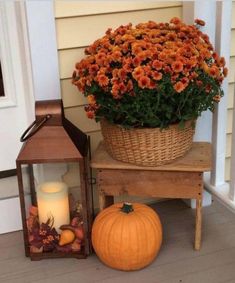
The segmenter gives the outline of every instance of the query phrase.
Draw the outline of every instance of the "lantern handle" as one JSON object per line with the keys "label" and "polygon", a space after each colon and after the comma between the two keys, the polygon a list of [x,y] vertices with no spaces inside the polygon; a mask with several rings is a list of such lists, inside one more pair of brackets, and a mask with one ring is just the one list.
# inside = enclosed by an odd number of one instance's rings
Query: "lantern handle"
{"label": "lantern handle", "polygon": [[20,139],[21,142],[23,142],[30,138],[32,136],[42,127],[45,122],[46,124],[46,121],[50,119],[52,115],[48,114],[47,115],[38,121],[36,120],[25,130]]}

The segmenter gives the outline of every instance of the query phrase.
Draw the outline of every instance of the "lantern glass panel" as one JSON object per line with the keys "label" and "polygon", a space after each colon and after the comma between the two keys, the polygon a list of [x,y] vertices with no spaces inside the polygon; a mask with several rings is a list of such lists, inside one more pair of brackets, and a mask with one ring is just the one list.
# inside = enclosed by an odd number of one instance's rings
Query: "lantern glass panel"
{"label": "lantern glass panel", "polygon": [[81,169],[78,162],[72,162],[70,163],[56,163],[34,164],[21,165],[25,206],[25,212],[27,231],[26,245],[28,245],[29,250],[29,254],[32,259],[39,259],[45,257],[49,254],[68,257],[72,255],[75,257],[85,257],[88,249],[88,229],[86,192],[81,190],[82,184],[82,178]]}

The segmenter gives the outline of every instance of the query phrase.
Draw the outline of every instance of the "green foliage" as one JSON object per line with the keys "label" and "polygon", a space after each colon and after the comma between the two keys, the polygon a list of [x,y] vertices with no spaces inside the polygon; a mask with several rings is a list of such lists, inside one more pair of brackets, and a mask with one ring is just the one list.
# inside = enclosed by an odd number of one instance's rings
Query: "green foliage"
{"label": "green foliage", "polygon": [[[184,122],[188,120],[196,120],[199,115],[208,109],[213,111],[215,102],[213,99],[219,93],[221,97],[223,94],[217,81],[204,72],[198,69],[197,73],[198,75],[197,79],[203,83],[200,87],[191,82],[186,89],[179,93],[177,93],[174,89],[169,75],[164,75],[161,81],[159,81],[156,89],[140,89],[133,78],[134,90],[135,95],[126,94],[120,99],[113,99],[112,93],[104,93],[97,83],[93,82],[91,86],[87,88],[86,94],[94,94],[99,107],[96,111],[96,121],[100,121],[103,117],[112,123],[120,124],[127,128],[130,127],[154,127],[167,128],[170,124],[179,123],[180,128],[184,126]],[[210,85],[210,89],[208,92],[208,85]]]}

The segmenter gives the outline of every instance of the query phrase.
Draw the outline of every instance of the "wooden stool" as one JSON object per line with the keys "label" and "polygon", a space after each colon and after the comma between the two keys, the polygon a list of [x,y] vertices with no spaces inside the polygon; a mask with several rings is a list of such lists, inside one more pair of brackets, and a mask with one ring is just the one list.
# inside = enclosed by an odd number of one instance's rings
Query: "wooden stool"
{"label": "wooden stool", "polygon": [[192,149],[183,157],[169,164],[153,167],[136,166],[131,164],[121,162],[113,159],[106,151],[103,143],[101,142],[94,154],[91,163],[91,167],[97,169],[97,183],[99,195],[99,205],[101,210],[113,203],[113,196],[125,194],[133,196],[158,197],[167,198],[196,199],[196,214],[195,237],[195,242],[194,246],[195,250],[200,250],[201,244],[202,203],[203,181],[203,172],[211,170],[211,143],[197,142],[193,143]]}

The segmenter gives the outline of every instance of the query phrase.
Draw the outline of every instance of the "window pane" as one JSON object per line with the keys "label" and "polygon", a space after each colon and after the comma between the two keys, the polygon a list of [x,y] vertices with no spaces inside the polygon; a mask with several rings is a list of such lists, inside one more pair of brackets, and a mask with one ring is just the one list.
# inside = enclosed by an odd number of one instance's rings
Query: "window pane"
{"label": "window pane", "polygon": [[4,92],[3,81],[2,75],[1,62],[0,64],[0,97],[3,96],[4,96]]}

